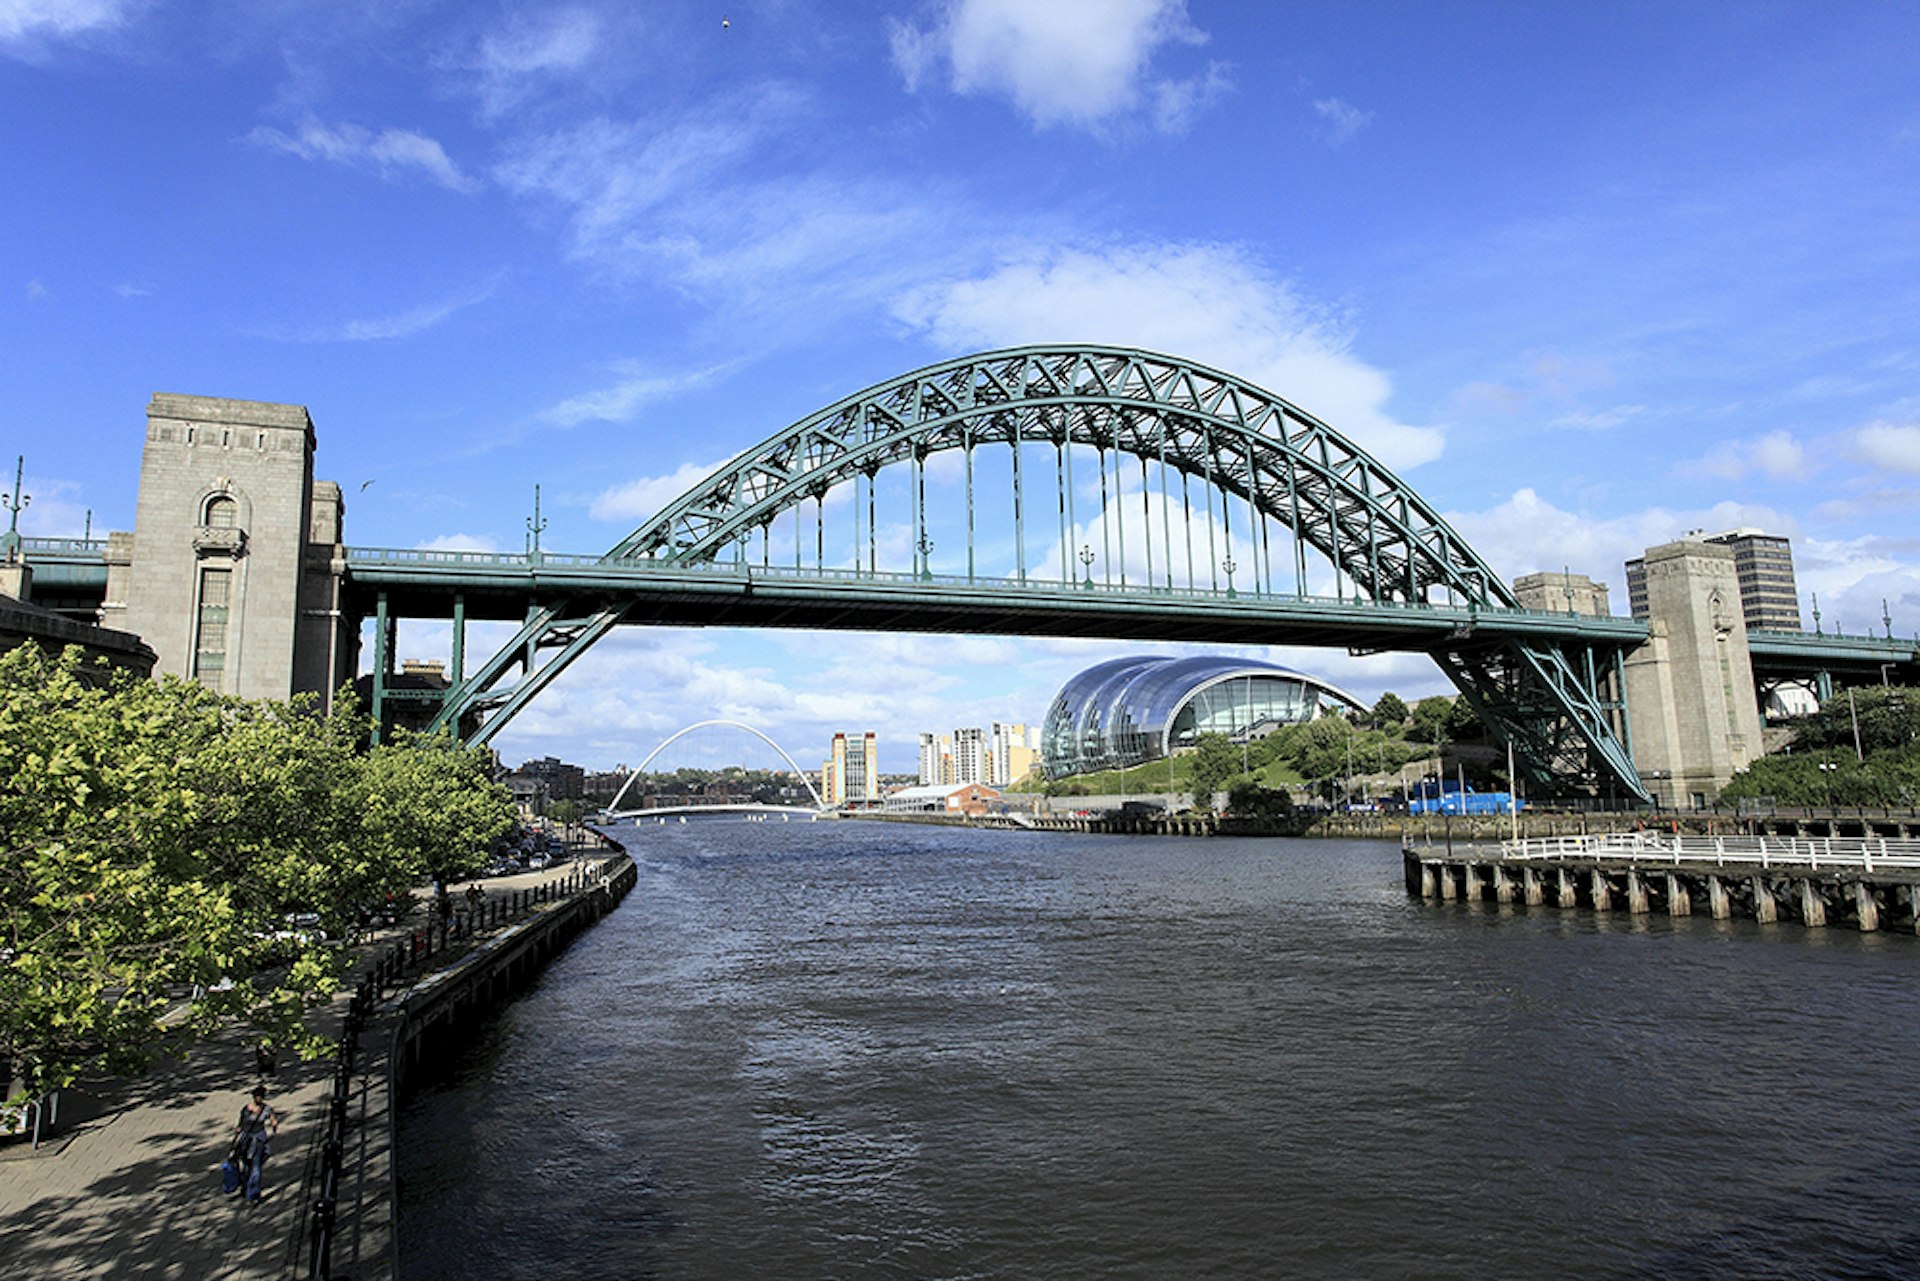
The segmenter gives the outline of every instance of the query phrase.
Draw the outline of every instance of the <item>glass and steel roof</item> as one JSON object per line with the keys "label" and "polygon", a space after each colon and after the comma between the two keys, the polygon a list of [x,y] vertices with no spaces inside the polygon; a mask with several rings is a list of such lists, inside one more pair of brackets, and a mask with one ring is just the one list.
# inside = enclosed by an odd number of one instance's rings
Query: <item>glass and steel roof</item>
{"label": "glass and steel roof", "polygon": [[1192,745],[1201,733],[1221,733],[1237,741],[1262,734],[1279,725],[1310,720],[1321,712],[1323,694],[1338,702],[1359,706],[1353,698],[1323,680],[1274,664],[1230,656],[1131,656],[1096,665],[1071,678],[1049,706],[1042,733],[1043,769],[1050,778],[1140,764]]}

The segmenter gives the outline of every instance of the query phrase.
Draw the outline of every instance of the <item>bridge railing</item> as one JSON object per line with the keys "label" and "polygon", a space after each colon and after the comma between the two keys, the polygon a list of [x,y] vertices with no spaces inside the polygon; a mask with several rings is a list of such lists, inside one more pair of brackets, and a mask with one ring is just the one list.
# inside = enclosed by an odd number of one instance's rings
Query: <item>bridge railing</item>
{"label": "bridge railing", "polygon": [[1764,870],[1780,867],[1859,871],[1865,873],[1920,871],[1920,840],[1871,837],[1785,837],[1740,835],[1702,836],[1649,831],[1562,836],[1502,841],[1501,861],[1544,862],[1603,859],[1669,866],[1710,864],[1722,867],[1755,867]]}
{"label": "bridge railing", "polygon": [[22,552],[30,557],[77,557],[102,558],[108,545],[105,539],[55,537],[22,537],[21,542]]}
{"label": "bridge railing", "polygon": [[1619,616],[1569,615],[1563,611],[1534,610],[1517,607],[1371,599],[1359,596],[1328,596],[1246,587],[1220,587],[1141,582],[1076,581],[1032,576],[1024,579],[974,574],[871,570],[854,567],[812,567],[729,561],[670,562],[641,559],[622,560],[575,554],[542,553],[537,560],[525,554],[459,550],[349,548],[344,551],[349,564],[499,569],[506,571],[534,571],[544,568],[582,569],[615,576],[628,573],[638,576],[668,573],[738,581],[866,583],[903,587],[1000,590],[1013,588],[1113,598],[1211,600],[1242,599],[1264,603],[1293,602],[1316,607],[1401,610],[1410,614],[1464,620],[1489,617],[1554,620],[1577,618],[1583,627],[1611,622],[1628,631],[1644,624]]}

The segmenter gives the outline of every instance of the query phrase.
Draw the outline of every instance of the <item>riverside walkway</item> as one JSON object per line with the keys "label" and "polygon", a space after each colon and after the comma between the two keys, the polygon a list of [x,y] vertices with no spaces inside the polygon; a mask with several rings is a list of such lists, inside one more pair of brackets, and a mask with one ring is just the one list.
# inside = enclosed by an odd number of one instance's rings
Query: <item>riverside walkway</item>
{"label": "riverside walkway", "polygon": [[[36,1150],[23,1138],[0,1145],[0,1275],[47,1279],[130,1277],[212,1281],[309,1276],[302,1226],[309,1208],[302,1184],[326,1122],[335,1064],[328,1058],[306,1064],[283,1055],[274,1075],[263,1078],[257,1073],[252,1044],[237,1032],[200,1041],[185,1059],[165,1062],[140,1078],[87,1078],[60,1095],[58,1119]],[[219,1168],[245,1095],[263,1079],[281,1122],[259,1203],[222,1193]],[[553,878],[553,873],[532,872],[486,882],[490,897],[520,892]],[[315,1023],[332,1040],[344,1022],[351,982]],[[410,933],[404,927],[370,943],[369,954]]]}

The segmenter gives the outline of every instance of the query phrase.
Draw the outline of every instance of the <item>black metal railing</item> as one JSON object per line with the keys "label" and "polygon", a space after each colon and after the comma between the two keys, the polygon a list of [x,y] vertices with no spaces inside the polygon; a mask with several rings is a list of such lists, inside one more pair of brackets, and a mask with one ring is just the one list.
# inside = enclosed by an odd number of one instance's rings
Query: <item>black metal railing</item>
{"label": "black metal railing", "polygon": [[383,948],[361,974],[351,999],[337,1047],[336,1068],[307,1223],[307,1275],[311,1281],[331,1281],[342,1168],[348,1134],[348,1116],[361,1035],[379,1000],[456,945],[523,919],[544,906],[606,883],[611,873],[608,862],[576,866],[563,875],[531,887],[477,899],[464,909],[450,910],[451,899],[436,919]]}

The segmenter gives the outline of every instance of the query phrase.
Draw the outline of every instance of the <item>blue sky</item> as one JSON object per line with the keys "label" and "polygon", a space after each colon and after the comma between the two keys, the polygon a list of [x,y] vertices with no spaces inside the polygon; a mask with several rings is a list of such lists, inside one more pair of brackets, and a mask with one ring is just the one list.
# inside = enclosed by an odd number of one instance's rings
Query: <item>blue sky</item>
{"label": "blue sky", "polygon": [[[352,544],[520,549],[537,481],[552,549],[599,553],[714,464],[839,397],[939,358],[1028,341],[1142,345],[1235,371],[1319,415],[1391,464],[1507,576],[1567,566],[1610,583],[1624,613],[1623,559],[1689,529],[1754,525],[1793,537],[1803,597],[1817,591],[1826,627],[1920,630],[1920,8],[1903,4],[1232,4],[1193,0],[792,0],[595,4],[0,0],[0,449],[27,455],[30,535],[131,527],[145,401],[156,390],[304,403],[318,425],[318,473],[346,486]],[[917,730],[1039,717],[1067,675],[1129,648],[1098,642],[625,629],[575,666],[498,740],[508,760],[551,752],[594,766],[636,761],[679,726],[715,714],[751,721],[810,764],[835,728],[878,730],[889,768],[909,769]],[[1366,697],[1447,689],[1425,658],[1272,650]],[[444,628],[405,632],[407,654],[445,652]]]}

